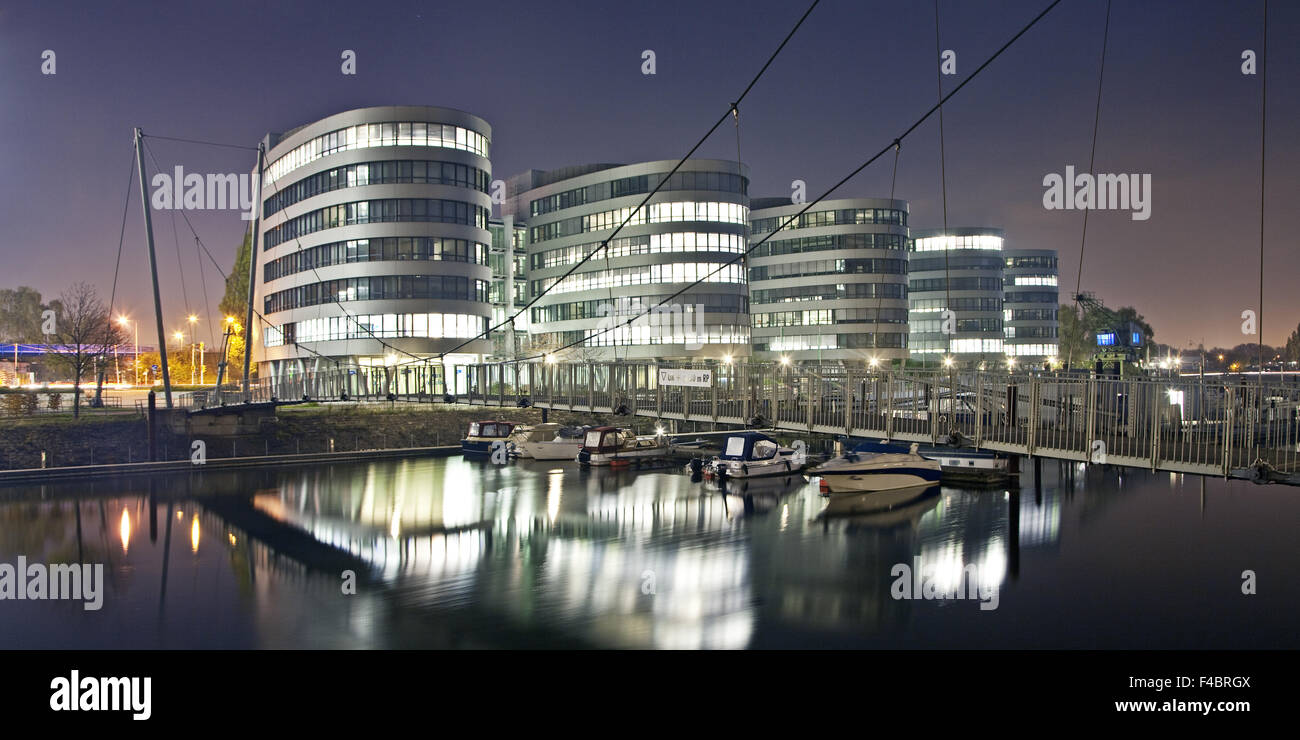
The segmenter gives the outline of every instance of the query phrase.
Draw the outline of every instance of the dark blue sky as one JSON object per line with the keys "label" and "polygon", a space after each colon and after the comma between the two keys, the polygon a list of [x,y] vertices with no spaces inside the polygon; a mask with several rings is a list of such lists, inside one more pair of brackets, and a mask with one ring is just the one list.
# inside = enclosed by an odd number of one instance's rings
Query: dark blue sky
{"label": "dark blue sky", "polygon": [[[154,134],[254,145],[269,130],[281,131],[348,108],[385,104],[429,104],[469,110],[492,124],[494,176],[587,162],[678,158],[736,96],[807,6],[802,1],[497,2],[170,3],[166,2],[7,3],[0,11],[0,216],[5,288],[27,283],[52,296],[79,278],[110,291],[134,125]],[[1240,74],[1242,49],[1262,50],[1262,0],[1127,2],[1114,3],[1096,170],[1153,175],[1152,217],[1134,222],[1126,211],[1091,214],[1083,285],[1111,305],[1136,305],[1155,326],[1158,342],[1232,345],[1255,339],[1240,334],[1241,311],[1256,308],[1259,233],[1260,77]],[[1066,0],[945,107],[949,224],[1006,228],[1009,247],[1060,249],[1063,298],[1075,288],[1082,216],[1079,211],[1046,211],[1042,204],[1044,175],[1087,166],[1105,2]],[[887,143],[936,101],[933,3],[824,0],[741,107],[741,152],[753,175],[752,195],[783,195],[800,178],[814,197]],[[1280,344],[1300,321],[1298,210],[1300,155],[1293,124],[1300,112],[1300,5],[1274,0],[1270,9],[1268,205],[1264,340]],[[958,76],[944,78],[948,90],[1046,5],[1048,0],[941,0],[942,45],[957,52]],[[936,117],[905,142],[900,162],[896,197],[911,200],[913,229],[942,224]],[[151,145],[166,169],[177,163],[194,172],[247,172],[254,164],[250,152],[155,141]],[[133,194],[118,303],[134,316],[149,310],[140,208]],[[185,311],[170,215],[155,213],[167,324],[178,325]],[[190,214],[200,234],[227,270],[246,224],[234,212]],[[840,197],[888,196],[892,158],[885,159],[835,193]],[[203,312],[195,246],[180,218],[176,219],[191,310]],[[700,151],[703,156],[735,158],[736,136],[729,123]],[[358,52],[358,75],[340,75],[342,49]],[[205,266],[211,310],[223,292],[211,264]],[[656,51],[657,75],[641,75],[641,51]],[[57,53],[57,75],[39,74],[44,49]]]}

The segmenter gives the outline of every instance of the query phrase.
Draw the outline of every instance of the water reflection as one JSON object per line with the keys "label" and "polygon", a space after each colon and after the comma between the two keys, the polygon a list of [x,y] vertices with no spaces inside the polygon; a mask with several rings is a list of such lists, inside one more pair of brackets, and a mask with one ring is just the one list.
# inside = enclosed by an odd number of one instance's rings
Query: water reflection
{"label": "water reflection", "polygon": [[[1090,570],[1114,550],[1113,535],[1134,519],[1161,516],[1170,492],[1200,486],[1200,480],[1049,465],[1039,485],[986,491],[940,488],[827,499],[801,477],[725,484],[695,481],[675,470],[582,470],[568,463],[526,461],[504,466],[450,457],[194,476],[4,491],[0,500],[0,553],[9,563],[20,553],[32,560],[105,562],[110,576],[103,614],[92,618],[60,603],[6,604],[0,615],[0,644],[11,646],[288,647],[570,646],[656,648],[1002,645],[1025,639],[1016,624],[1052,620],[1054,644],[1069,645],[1071,595],[1046,584],[1091,583]],[[981,612],[975,604],[897,599],[890,594],[893,564],[926,562],[940,590],[955,590],[973,576],[979,589],[1003,593],[997,612]],[[1179,602],[1146,601],[1134,582],[1135,607],[1168,617]],[[1147,637],[1115,623],[1108,630],[1116,645],[1141,644]],[[344,571],[356,572],[360,584],[354,596],[339,588]],[[1229,625],[1241,615],[1227,612],[1197,617]],[[1185,538],[1147,544],[1178,552]],[[150,541],[132,535],[147,515]],[[1171,556],[1167,578],[1185,577]],[[189,517],[189,538],[171,536]],[[1209,481],[1210,492],[1225,493],[1223,481]],[[116,532],[110,533],[109,512],[118,512]],[[1207,543],[1223,542],[1218,533],[1204,532]]]}

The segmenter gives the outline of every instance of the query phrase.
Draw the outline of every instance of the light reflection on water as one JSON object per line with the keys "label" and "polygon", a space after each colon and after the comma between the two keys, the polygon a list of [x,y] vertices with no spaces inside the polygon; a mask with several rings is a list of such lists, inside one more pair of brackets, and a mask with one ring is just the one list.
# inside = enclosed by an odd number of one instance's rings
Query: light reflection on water
{"label": "light reflection on water", "polygon": [[[0,561],[104,562],[109,580],[103,611],[87,612],[70,602],[0,602],[0,647],[416,647],[567,646],[676,649],[770,647],[1105,647],[1200,646],[1202,636],[1228,636],[1234,646],[1296,644],[1282,616],[1299,602],[1294,584],[1251,601],[1232,593],[1231,577],[1245,566],[1295,575],[1284,520],[1300,521],[1293,491],[1208,480],[1206,499],[1218,518],[1206,521],[1198,478],[1045,465],[1041,488],[1026,474],[1023,490],[934,489],[892,509],[826,517],[827,500],[799,476],[726,491],[670,471],[581,470],[568,463],[520,461],[506,466],[447,457],[0,490]],[[891,567],[920,557],[939,590],[957,594],[972,585],[969,600],[893,599]],[[998,591],[998,609],[980,610],[973,591]],[[357,594],[342,594],[343,570],[358,572]],[[1223,577],[1223,598],[1206,599],[1207,582]]]}

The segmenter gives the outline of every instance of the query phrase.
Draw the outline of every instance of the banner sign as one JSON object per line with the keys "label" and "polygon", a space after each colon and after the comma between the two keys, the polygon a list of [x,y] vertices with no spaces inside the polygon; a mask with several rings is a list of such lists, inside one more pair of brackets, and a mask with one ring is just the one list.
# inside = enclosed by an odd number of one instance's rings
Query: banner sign
{"label": "banner sign", "polygon": [[712,371],[708,370],[659,369],[659,384],[669,386],[711,387]]}

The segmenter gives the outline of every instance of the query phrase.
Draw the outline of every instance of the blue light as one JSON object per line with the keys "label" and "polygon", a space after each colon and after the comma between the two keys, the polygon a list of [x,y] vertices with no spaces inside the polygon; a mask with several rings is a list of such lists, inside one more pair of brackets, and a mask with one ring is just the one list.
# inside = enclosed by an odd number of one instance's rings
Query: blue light
{"label": "blue light", "polygon": [[1134,332],[1131,334],[1132,340],[1132,346],[1139,346],[1141,343],[1141,332]]}
{"label": "blue light", "polygon": [[1099,333],[1096,338],[1098,346],[1113,346],[1116,341],[1116,335],[1113,333]]}

